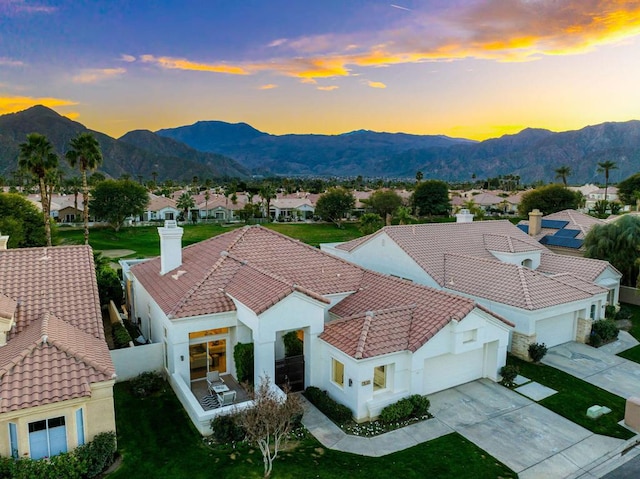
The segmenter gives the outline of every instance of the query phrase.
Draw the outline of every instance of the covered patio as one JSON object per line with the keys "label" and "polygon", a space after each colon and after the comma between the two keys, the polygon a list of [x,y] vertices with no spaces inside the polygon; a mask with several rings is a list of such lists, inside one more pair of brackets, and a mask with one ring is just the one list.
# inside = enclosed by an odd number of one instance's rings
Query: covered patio
{"label": "covered patio", "polygon": [[[194,396],[201,406],[204,411],[208,411],[218,409],[220,405],[216,395],[210,392],[208,386],[206,379],[203,378],[191,381],[191,390]],[[242,384],[237,381],[237,379],[230,374],[224,374],[220,376],[230,391],[235,391],[236,396],[234,404],[237,404],[249,401],[250,397],[249,393]]]}

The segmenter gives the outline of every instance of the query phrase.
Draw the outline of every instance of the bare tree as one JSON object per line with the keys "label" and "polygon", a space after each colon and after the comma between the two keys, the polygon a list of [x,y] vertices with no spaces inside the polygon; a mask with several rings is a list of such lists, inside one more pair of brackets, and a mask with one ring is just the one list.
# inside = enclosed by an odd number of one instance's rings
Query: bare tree
{"label": "bare tree", "polygon": [[272,472],[273,462],[276,459],[282,443],[294,425],[295,421],[302,412],[302,406],[298,397],[287,392],[282,395],[270,382],[270,378],[263,378],[254,395],[254,407],[247,409],[242,413],[241,422],[246,434],[247,441],[258,446],[263,456],[264,468],[264,477],[268,478]]}

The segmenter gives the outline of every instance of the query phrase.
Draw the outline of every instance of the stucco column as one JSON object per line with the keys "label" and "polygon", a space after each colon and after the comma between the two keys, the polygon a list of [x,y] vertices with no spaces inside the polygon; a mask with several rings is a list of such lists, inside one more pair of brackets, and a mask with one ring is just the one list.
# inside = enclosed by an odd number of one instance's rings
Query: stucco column
{"label": "stucco column", "polygon": [[254,383],[257,388],[264,377],[268,377],[271,383],[275,383],[275,340],[258,343],[254,341]]}
{"label": "stucco column", "polygon": [[589,318],[578,318],[577,322],[576,341],[582,343],[587,344],[589,340],[593,321]]}
{"label": "stucco column", "polygon": [[515,356],[526,361],[531,361],[528,351],[529,345],[536,342],[536,334],[527,335],[513,331],[512,335],[511,344],[511,353]]}
{"label": "stucco column", "polygon": [[311,385],[319,385],[321,382],[321,370],[320,372],[321,359],[318,354],[319,350],[318,343],[318,333],[311,333],[309,328],[304,328],[304,349],[305,371],[305,388]]}

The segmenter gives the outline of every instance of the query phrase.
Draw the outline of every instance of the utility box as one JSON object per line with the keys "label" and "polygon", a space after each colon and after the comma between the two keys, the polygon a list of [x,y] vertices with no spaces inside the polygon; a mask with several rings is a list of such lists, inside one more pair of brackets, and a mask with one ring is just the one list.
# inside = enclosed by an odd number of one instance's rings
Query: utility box
{"label": "utility box", "polygon": [[640,432],[640,397],[629,397],[626,402],[624,422],[626,426],[636,431]]}

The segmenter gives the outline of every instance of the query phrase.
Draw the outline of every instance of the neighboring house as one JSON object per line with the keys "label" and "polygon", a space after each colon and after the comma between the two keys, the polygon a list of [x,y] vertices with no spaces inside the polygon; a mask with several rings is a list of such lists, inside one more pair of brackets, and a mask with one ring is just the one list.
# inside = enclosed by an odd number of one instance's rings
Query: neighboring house
{"label": "neighboring house", "polygon": [[[77,209],[76,206],[76,200],[74,195],[68,195],[52,194],[51,201],[50,216],[60,223],[73,223],[82,221],[83,211],[83,204],[82,195],[80,194],[77,199]],[[36,205],[39,210],[42,211],[41,199],[39,194],[30,194],[27,198]]]}
{"label": "neighboring house", "polygon": [[143,333],[154,342],[164,342],[165,355],[164,367],[171,385],[197,428],[204,434],[211,432],[210,419],[244,404],[209,410],[198,395],[207,372],[214,370],[226,376],[229,385],[236,374],[234,347],[239,343],[253,343],[254,353],[255,383],[267,376],[278,384],[284,381],[280,367],[284,356],[283,335],[294,330],[303,341],[304,375],[300,387],[315,386],[327,390],[330,396],[349,407],[358,422],[377,416],[383,407],[411,394],[427,394],[482,377],[497,380],[505,360],[511,323],[477,304],[472,300],[367,270],[260,226],[244,227],[181,249],[182,228],[168,221],[160,230],[161,257],[137,264],[122,261],[132,314],[140,323]]}
{"label": "neighboring house", "polygon": [[[604,261],[556,255],[507,221],[486,221],[400,226],[388,226],[371,235],[345,243],[320,245],[322,250],[365,267],[474,299],[480,305],[515,323],[510,351],[519,356],[527,357],[528,344],[543,341],[548,347],[574,340],[585,342],[590,334],[591,321],[603,318],[606,304],[616,304],[618,300],[620,273]],[[458,215],[459,221],[471,221],[468,211]]]}
{"label": "neighboring house", "polygon": [[156,221],[173,220],[177,219],[180,212],[176,205],[176,201],[174,199],[149,193],[149,202],[142,216],[142,221]]}
{"label": "neighboring house", "polygon": [[270,201],[270,216],[276,220],[281,221],[303,219],[307,219],[312,218],[315,210],[315,206],[308,197],[308,195],[281,195]]}
{"label": "neighboring house", "polygon": [[7,236],[0,238],[0,433],[3,439],[0,443],[0,456],[41,458],[50,457],[90,441],[100,432],[115,431],[113,392],[115,372],[104,336],[92,251],[89,246],[73,246],[30,248],[6,250]]}
{"label": "neighboring house", "polygon": [[587,234],[594,225],[602,225],[608,222],[571,209],[567,209],[562,211],[540,217],[540,228],[535,228],[530,230],[529,220],[520,221],[517,226],[523,231],[533,237],[552,251],[559,254],[564,254],[576,256],[584,256],[584,240]]}
{"label": "neighboring house", "polygon": [[211,192],[207,201],[203,192],[193,197],[198,211],[198,218],[203,219],[214,219],[217,221],[222,221],[229,222],[237,219],[237,212],[243,208],[245,196],[236,194],[236,200],[234,204],[231,198],[219,193]]}

